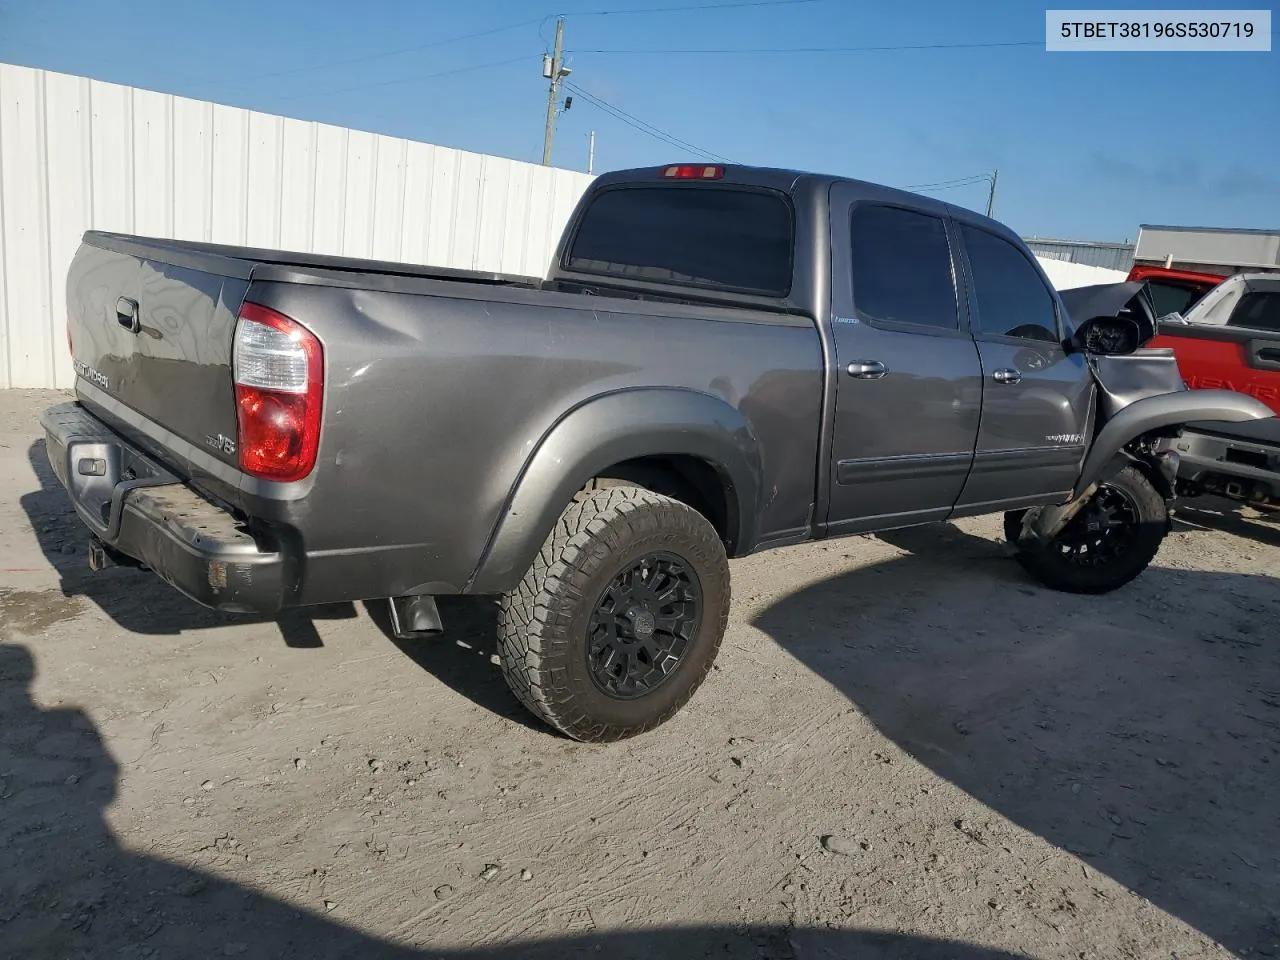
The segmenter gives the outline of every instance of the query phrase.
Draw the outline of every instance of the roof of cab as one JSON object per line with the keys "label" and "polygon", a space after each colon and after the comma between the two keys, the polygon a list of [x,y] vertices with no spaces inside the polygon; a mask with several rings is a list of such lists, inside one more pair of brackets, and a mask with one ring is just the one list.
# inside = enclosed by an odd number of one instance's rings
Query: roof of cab
{"label": "roof of cab", "polygon": [[822,191],[838,183],[848,184],[884,199],[896,199],[903,204],[947,215],[975,224],[985,224],[1002,234],[1017,237],[1005,224],[969,209],[932,197],[900,188],[852,177],[794,169],[719,163],[698,163],[692,165],[720,167],[725,173],[716,181],[670,180],[664,176],[664,171],[673,166],[690,166],[688,160],[678,164],[631,168],[611,171],[598,175],[592,186],[601,187],[630,182],[659,181],[691,185],[701,183],[734,183],[770,188],[793,194],[804,184],[811,190]]}

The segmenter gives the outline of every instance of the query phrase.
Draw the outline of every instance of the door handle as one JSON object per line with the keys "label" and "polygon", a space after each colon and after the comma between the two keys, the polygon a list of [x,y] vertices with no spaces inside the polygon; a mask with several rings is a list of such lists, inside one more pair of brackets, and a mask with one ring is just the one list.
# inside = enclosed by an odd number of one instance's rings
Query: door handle
{"label": "door handle", "polygon": [[878,379],[884,377],[888,372],[885,364],[879,361],[855,361],[848,364],[847,372],[849,376],[864,379]]}
{"label": "door handle", "polygon": [[994,371],[992,375],[993,379],[998,383],[1005,384],[1016,384],[1020,382],[1022,377],[1021,373],[1017,370],[1012,368],[1005,368]]}
{"label": "door handle", "polygon": [[116,303],[116,316],[118,324],[133,333],[138,333],[140,329],[139,311],[138,302],[121,296]]}

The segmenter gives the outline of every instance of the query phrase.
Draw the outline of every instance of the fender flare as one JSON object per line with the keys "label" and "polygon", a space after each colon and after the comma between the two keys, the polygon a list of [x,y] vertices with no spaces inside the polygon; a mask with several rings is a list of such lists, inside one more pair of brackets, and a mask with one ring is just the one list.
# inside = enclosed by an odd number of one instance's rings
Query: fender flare
{"label": "fender flare", "polygon": [[598,396],[572,409],[548,431],[526,462],[465,590],[469,593],[493,594],[513,589],[523,577],[566,506],[590,479],[618,462],[646,456],[693,456],[706,462],[716,470],[737,508],[730,510],[728,537],[741,550],[754,543],[762,470],[758,440],[741,412],[715,396],[681,388],[636,388]]}
{"label": "fender flare", "polygon": [[1241,422],[1272,418],[1275,412],[1259,401],[1242,393],[1225,390],[1185,390],[1145,398],[1130,404],[1107,421],[1095,437],[1071,496],[1077,497],[1106,473],[1114,458],[1133,440],[1151,431],[1195,421]]}

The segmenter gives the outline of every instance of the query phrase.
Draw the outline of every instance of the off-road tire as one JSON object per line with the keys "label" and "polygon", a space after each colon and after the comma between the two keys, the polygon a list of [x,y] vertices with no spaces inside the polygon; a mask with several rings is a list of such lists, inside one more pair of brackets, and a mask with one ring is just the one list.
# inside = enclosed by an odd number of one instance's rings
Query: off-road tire
{"label": "off-road tire", "polygon": [[[639,487],[618,485],[586,490],[567,507],[519,585],[502,598],[499,619],[499,655],[503,675],[520,702],[542,720],[572,739],[588,742],[613,742],[649,731],[668,720],[685,705],[704,680],[718,652],[727,622],[731,595],[729,570],[724,545],[710,521],[684,503]],[[588,624],[599,598],[616,575],[655,551],[677,557],[695,573],[701,590],[701,616],[687,647],[668,677],[653,690],[628,701],[611,698],[593,681],[588,668]]]}
{"label": "off-road tire", "polygon": [[1127,496],[1137,510],[1139,525],[1135,535],[1122,554],[1109,559],[1104,565],[1093,567],[1081,566],[1066,558],[1056,543],[1044,548],[1027,547],[1017,543],[1024,511],[1012,511],[1004,515],[1004,529],[1006,540],[1017,548],[1016,558],[1028,573],[1051,589],[1078,594],[1103,594],[1124,586],[1141,574],[1155,557],[1168,530],[1168,508],[1164,498],[1141,471],[1132,466],[1127,466],[1107,480],[1104,486],[1115,488]]}

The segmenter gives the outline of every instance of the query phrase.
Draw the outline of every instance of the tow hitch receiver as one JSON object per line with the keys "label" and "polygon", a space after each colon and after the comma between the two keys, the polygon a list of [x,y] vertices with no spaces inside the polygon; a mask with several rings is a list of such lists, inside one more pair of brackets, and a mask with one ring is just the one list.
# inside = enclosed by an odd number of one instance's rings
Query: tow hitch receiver
{"label": "tow hitch receiver", "polygon": [[95,536],[90,539],[88,550],[88,562],[90,569],[95,573],[111,567],[128,567],[139,568],[143,566],[139,561],[120,553]]}
{"label": "tow hitch receiver", "polygon": [[104,545],[95,537],[90,539],[88,550],[88,565],[93,572],[99,572],[113,565],[107,554]]}

